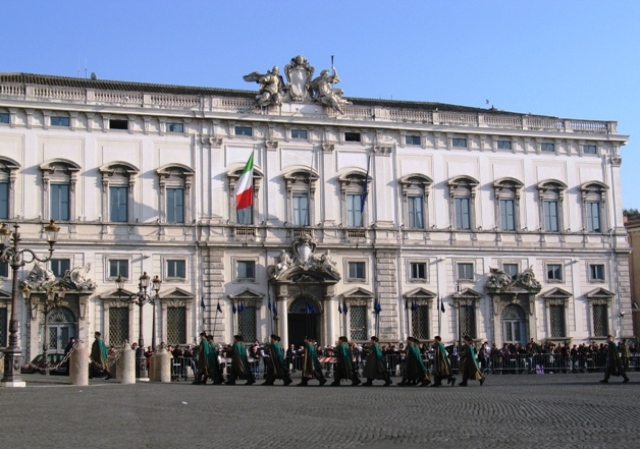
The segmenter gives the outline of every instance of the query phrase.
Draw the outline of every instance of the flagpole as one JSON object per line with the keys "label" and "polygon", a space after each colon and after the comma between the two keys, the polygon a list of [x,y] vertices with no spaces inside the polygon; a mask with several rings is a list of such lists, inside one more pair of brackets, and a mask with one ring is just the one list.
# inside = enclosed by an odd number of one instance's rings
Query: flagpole
{"label": "flagpole", "polygon": [[440,297],[438,296],[437,304],[438,320],[438,335],[441,335],[441,307],[442,301]]}
{"label": "flagpole", "polygon": [[220,309],[220,300],[218,297],[218,304],[217,302],[216,312],[214,317],[214,321],[212,335],[214,338],[215,340],[215,333],[217,325],[217,316]]}

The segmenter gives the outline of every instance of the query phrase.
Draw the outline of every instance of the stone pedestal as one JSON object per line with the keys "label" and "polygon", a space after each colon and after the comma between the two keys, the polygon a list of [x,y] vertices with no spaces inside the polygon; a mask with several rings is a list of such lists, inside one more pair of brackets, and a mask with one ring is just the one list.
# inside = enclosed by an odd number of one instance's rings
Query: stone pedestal
{"label": "stone pedestal", "polygon": [[171,383],[171,354],[164,349],[160,349],[157,353],[152,356],[151,363],[150,367],[153,373],[153,375],[150,374],[150,379],[153,381],[165,383]]}
{"label": "stone pedestal", "polygon": [[122,348],[122,353],[116,363],[116,380],[122,384],[136,384],[136,352],[126,345]]}
{"label": "stone pedestal", "polygon": [[89,350],[82,342],[78,342],[74,350],[71,354],[68,362],[69,370],[69,381],[71,385],[82,386],[89,385]]}

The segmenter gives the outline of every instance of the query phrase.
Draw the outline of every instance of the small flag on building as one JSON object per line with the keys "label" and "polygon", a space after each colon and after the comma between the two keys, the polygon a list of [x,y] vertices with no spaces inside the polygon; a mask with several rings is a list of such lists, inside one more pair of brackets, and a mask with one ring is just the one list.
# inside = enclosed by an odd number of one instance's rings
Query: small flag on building
{"label": "small flag on building", "polygon": [[235,314],[236,314],[237,310],[235,303],[236,302],[232,302],[232,313]]}
{"label": "small flag on building", "polygon": [[346,301],[347,300],[344,300],[343,305],[343,312],[346,314],[348,311],[348,307]]}
{"label": "small flag on building", "polygon": [[217,309],[217,312],[222,313],[222,310],[219,299],[217,305],[216,311]]}
{"label": "small flag on building", "polygon": [[341,303],[339,301],[339,308],[338,306],[339,314],[340,314],[344,313],[343,312]]}
{"label": "small flag on building", "polygon": [[445,307],[443,302],[439,297],[440,307],[440,311],[443,313],[445,313]]}
{"label": "small flag on building", "polygon": [[367,170],[365,175],[364,186],[363,192],[361,200],[361,206],[360,210],[361,216],[364,212],[366,201],[368,194],[368,184],[370,168],[370,156],[368,156],[367,163]]}
{"label": "small flag on building", "polygon": [[376,298],[374,302],[374,313],[378,314],[380,313],[382,309],[381,310],[381,305],[378,299]]}
{"label": "small flag on building", "polygon": [[204,296],[201,297],[201,301],[200,305],[202,309],[205,309],[206,307],[204,299]]}

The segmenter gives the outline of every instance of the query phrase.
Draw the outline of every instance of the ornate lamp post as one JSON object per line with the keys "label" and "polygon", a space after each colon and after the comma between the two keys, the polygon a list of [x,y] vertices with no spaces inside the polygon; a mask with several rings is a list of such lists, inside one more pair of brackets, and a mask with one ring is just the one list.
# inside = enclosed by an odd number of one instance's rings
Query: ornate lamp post
{"label": "ornate lamp post", "polygon": [[45,262],[51,259],[58,234],[60,229],[52,220],[44,228],[49,246],[49,254],[41,259],[31,249],[19,249],[20,236],[18,223],[13,223],[13,232],[3,223],[0,227],[0,260],[12,267],[12,298],[11,303],[12,307],[9,328],[9,344],[5,350],[4,365],[4,375],[0,381],[0,385],[7,387],[23,387],[27,384],[20,378],[20,367],[21,349],[18,343],[19,322],[17,309],[18,283],[18,269],[34,261]]}
{"label": "ornate lamp post", "polygon": [[155,275],[152,281],[152,289],[155,293],[155,297],[151,301],[153,307],[152,330],[152,350],[155,351],[156,337],[156,304],[159,299],[159,291],[161,287],[162,282],[158,276],[159,275]]}
{"label": "ornate lamp post", "polygon": [[48,288],[46,292],[44,316],[44,332],[43,351],[45,367],[45,374],[50,376],[48,355],[49,343],[48,320],[49,313],[54,309],[60,307],[64,298],[66,291],[62,285],[61,285],[56,288]]}
{"label": "ornate lamp post", "polygon": [[[154,303],[154,329],[155,327],[155,300],[147,292],[150,282],[150,278],[145,271],[139,279],[138,293],[129,294],[129,300],[138,305],[139,309],[139,330],[138,347],[136,353],[137,362],[136,375],[136,379],[147,379],[148,377],[146,366],[146,358],[144,354],[143,321],[143,307],[146,302]],[[119,275],[115,280],[117,290],[120,294],[124,288],[125,280]],[[157,291],[155,277],[153,288],[157,295],[160,288],[160,283],[157,284]],[[153,336],[155,338],[155,329]]]}

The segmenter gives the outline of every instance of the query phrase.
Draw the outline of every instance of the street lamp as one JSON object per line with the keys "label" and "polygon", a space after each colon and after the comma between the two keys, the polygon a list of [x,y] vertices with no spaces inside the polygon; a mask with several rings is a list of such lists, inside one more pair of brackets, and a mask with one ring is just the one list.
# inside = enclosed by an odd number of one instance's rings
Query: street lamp
{"label": "street lamp", "polygon": [[43,352],[45,367],[45,373],[47,376],[50,374],[49,367],[48,353],[49,345],[48,318],[49,313],[54,309],[60,307],[64,298],[66,291],[61,284],[57,288],[51,287],[47,289],[44,304],[44,331]]}
{"label": "street lamp", "polygon": [[159,299],[159,291],[161,287],[162,282],[158,276],[159,275],[155,275],[152,281],[152,289],[155,293],[155,297],[151,301],[153,307],[152,330],[152,350],[155,351],[156,335],[156,303]]}
{"label": "street lamp", "polygon": [[26,248],[20,250],[19,245],[21,239],[18,231],[19,227],[18,223],[13,224],[13,232],[4,222],[0,227],[0,261],[11,266],[12,270],[12,279],[11,302],[12,307],[9,325],[9,343],[4,352],[4,372],[3,377],[0,381],[0,385],[8,387],[24,387],[25,383],[20,377],[20,367],[21,349],[18,344],[19,323],[17,310],[18,284],[18,269],[34,261],[45,262],[51,259],[58,234],[60,229],[52,220],[44,228],[49,247],[47,256],[40,258],[31,250]]}
{"label": "street lamp", "polygon": [[[154,304],[154,318],[153,323],[154,329],[152,339],[155,338],[155,300],[147,292],[150,282],[150,278],[145,271],[141,277],[140,275],[138,286],[138,293],[129,294],[129,300],[138,305],[139,309],[139,330],[138,347],[136,353],[137,362],[136,375],[136,379],[144,379],[148,378],[146,366],[146,358],[144,354],[143,321],[143,305],[147,302]],[[124,288],[125,281],[120,274],[115,280],[115,282],[119,295]],[[156,292],[156,297],[160,288],[160,281],[156,275],[153,284],[153,288]],[[156,285],[156,278],[158,282]]]}

